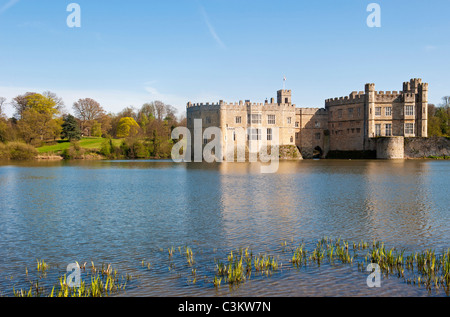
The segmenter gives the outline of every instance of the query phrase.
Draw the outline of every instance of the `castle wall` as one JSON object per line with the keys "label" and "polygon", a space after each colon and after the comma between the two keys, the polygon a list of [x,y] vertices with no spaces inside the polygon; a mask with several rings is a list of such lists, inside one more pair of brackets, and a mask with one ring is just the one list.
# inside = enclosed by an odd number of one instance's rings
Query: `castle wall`
{"label": "castle wall", "polygon": [[404,159],[404,137],[380,137],[376,139],[377,146],[376,147],[377,155],[377,159]]}
{"label": "castle wall", "polygon": [[443,137],[433,137],[429,138],[405,138],[405,146],[404,144],[405,152],[405,158],[417,159],[417,158],[440,157],[447,156],[445,157],[450,157],[450,139]]}
{"label": "castle wall", "polygon": [[[261,144],[272,145],[268,137],[269,131],[278,129],[279,146],[297,146],[305,158],[311,158],[318,148],[324,157],[329,152],[369,152],[378,150],[380,157],[392,158],[401,157],[402,147],[399,137],[426,137],[428,118],[428,85],[418,78],[403,83],[403,91],[375,91],[375,84],[366,84],[364,91],[354,92],[345,97],[326,99],[325,109],[311,108],[296,108],[291,102],[291,90],[281,90],[277,92],[277,102],[272,98],[262,103],[243,102],[233,103],[220,102],[211,104],[187,104],[187,125],[194,136],[194,119],[202,119],[202,133],[209,127],[219,127],[222,133],[221,146],[225,158],[238,151],[253,152],[259,151]],[[250,141],[249,134],[254,129],[258,130],[260,141]],[[202,140],[202,147],[207,140]]]}
{"label": "castle wall", "polygon": [[298,108],[296,111],[296,122],[298,123],[298,127],[296,127],[296,133],[295,138],[296,144],[299,148],[304,158],[312,158],[316,149],[320,149],[322,152],[322,157],[325,157],[329,149],[328,120],[328,113],[325,109],[309,108]]}

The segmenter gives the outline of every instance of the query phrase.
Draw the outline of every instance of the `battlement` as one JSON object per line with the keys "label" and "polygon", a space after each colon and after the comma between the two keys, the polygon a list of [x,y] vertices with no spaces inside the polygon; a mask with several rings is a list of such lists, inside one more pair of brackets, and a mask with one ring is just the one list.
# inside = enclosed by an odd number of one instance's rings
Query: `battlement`
{"label": "battlement", "polygon": [[187,108],[195,108],[208,107],[206,108],[220,107],[220,103],[194,103],[188,102],[187,104]]}
{"label": "battlement", "polygon": [[263,103],[251,102],[247,101],[245,102],[239,101],[241,102],[228,103],[221,100],[217,103],[195,103],[187,102],[187,109],[193,108],[197,108],[201,109],[202,108],[233,109],[239,108],[240,109],[251,107],[262,107],[268,109],[293,108],[295,108],[295,104],[285,103],[269,103],[267,102]]}
{"label": "battlement", "polygon": [[221,100],[217,103],[194,103],[188,102],[187,107],[188,109],[192,108],[219,107],[219,109],[233,109],[247,107],[263,107],[267,109],[274,109],[274,110],[282,108],[295,108],[295,105],[291,103],[291,90],[279,90],[277,93],[277,102],[275,103],[273,98],[270,99],[270,102],[266,99],[264,103],[260,103],[250,102],[250,100],[242,101],[232,103],[228,103]]}
{"label": "battlement", "polygon": [[332,98],[325,100],[326,107],[335,106],[339,106],[364,102],[365,102],[366,95],[373,99],[374,102],[414,102],[417,94],[422,93],[428,91],[428,83],[423,83],[421,78],[414,78],[407,82],[403,82],[403,91],[375,91],[375,84],[369,83],[365,85],[365,92],[358,92],[354,91],[347,97]]}
{"label": "battlement", "polygon": [[327,106],[333,106],[347,104],[353,104],[360,103],[365,101],[365,96],[366,96],[364,92],[358,92],[354,91],[348,96],[336,98],[332,98],[325,100],[326,107]]}

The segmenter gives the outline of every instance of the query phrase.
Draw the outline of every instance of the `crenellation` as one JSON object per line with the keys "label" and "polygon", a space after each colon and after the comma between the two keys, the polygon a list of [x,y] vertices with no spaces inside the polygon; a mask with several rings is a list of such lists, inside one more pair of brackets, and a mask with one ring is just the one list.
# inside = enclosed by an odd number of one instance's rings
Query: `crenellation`
{"label": "crenellation", "polygon": [[[403,91],[375,91],[375,84],[366,84],[364,91],[353,91],[347,96],[325,99],[325,108],[298,108],[291,101],[291,90],[278,90],[276,101],[273,97],[262,102],[252,102],[248,100],[236,102],[226,102],[222,100],[211,103],[187,103],[188,126],[192,128],[192,119],[203,118],[204,128],[211,126],[216,126],[229,132],[242,127],[244,132],[250,127],[257,129],[268,129],[274,126],[280,130],[280,145],[296,145],[305,157],[311,156],[314,151],[318,149],[323,157],[329,151],[376,151],[378,137],[427,137],[428,84],[419,79],[412,79],[408,82],[403,82]],[[404,114],[410,106],[417,115],[413,116]],[[255,122],[247,122],[255,114],[261,118]],[[231,139],[224,137],[224,147]]]}

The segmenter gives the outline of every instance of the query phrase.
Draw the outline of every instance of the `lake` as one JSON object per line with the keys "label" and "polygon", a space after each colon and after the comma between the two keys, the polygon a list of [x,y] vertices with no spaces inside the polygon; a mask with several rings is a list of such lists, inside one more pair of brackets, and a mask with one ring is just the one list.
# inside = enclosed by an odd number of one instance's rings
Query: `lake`
{"label": "lake", "polygon": [[[383,275],[381,288],[369,288],[366,283],[368,272],[361,272],[355,262],[351,265],[325,263],[298,269],[289,264],[293,248],[303,241],[310,250],[321,237],[340,238],[350,241],[383,241],[386,246],[411,251],[421,251],[431,248],[439,254],[450,247],[450,231],[449,188],[450,162],[425,160],[387,161],[369,160],[307,160],[281,162],[276,174],[260,174],[259,163],[174,163],[170,161],[103,161],[0,163],[0,295],[12,296],[12,288],[28,288],[25,270],[36,271],[36,259],[44,259],[50,265],[48,286],[53,285],[69,263],[111,263],[119,272],[127,272],[135,276],[126,291],[118,296],[449,296],[442,290],[427,291],[424,287],[409,285],[401,278]],[[249,247],[254,254],[265,253],[278,257],[280,269],[269,275],[255,275],[235,288],[224,284],[216,288],[212,285],[217,259],[225,262],[230,251]],[[195,261],[194,267],[187,266],[182,250],[187,246],[193,249]],[[167,253],[172,246],[175,251],[171,258]]]}

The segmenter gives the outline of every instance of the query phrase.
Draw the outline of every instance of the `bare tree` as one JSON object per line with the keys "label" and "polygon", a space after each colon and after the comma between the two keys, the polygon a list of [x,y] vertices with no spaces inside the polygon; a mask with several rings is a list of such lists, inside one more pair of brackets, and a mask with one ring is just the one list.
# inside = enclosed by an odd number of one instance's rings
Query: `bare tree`
{"label": "bare tree", "polygon": [[[72,105],[76,116],[81,122],[81,129],[83,133],[86,128],[92,121],[101,118],[105,114],[104,110],[98,102],[90,98],[86,98],[84,99],[80,99]],[[90,135],[90,131],[87,131],[88,135]]]}
{"label": "bare tree", "polygon": [[2,115],[3,111],[3,107],[5,104],[7,99],[4,97],[0,97],[0,115]]}
{"label": "bare tree", "polygon": [[122,110],[118,115],[120,118],[125,117],[130,117],[136,120],[138,115],[135,108],[133,106],[129,106]]}
{"label": "bare tree", "polygon": [[166,107],[164,103],[160,101],[155,101],[154,103],[156,114],[157,119],[162,121],[165,116],[166,112]]}
{"label": "bare tree", "polygon": [[154,103],[153,102],[151,103],[145,103],[141,108],[139,112],[138,117],[140,118],[144,115],[148,118],[150,115],[154,117],[156,117],[156,111]]}
{"label": "bare tree", "polygon": [[29,95],[34,95],[37,93],[33,92],[27,92],[27,93],[14,97],[11,104],[15,109],[16,111],[15,116],[20,119],[22,116],[23,112],[29,108],[27,97],[31,96]]}
{"label": "bare tree", "polygon": [[42,95],[54,101],[56,105],[56,109],[60,112],[64,112],[64,108],[65,104],[62,98],[50,91],[45,91]]}
{"label": "bare tree", "polygon": [[165,116],[166,118],[170,118],[172,121],[176,121],[176,114],[178,110],[174,107],[170,105],[166,105],[165,110],[166,114]]}

